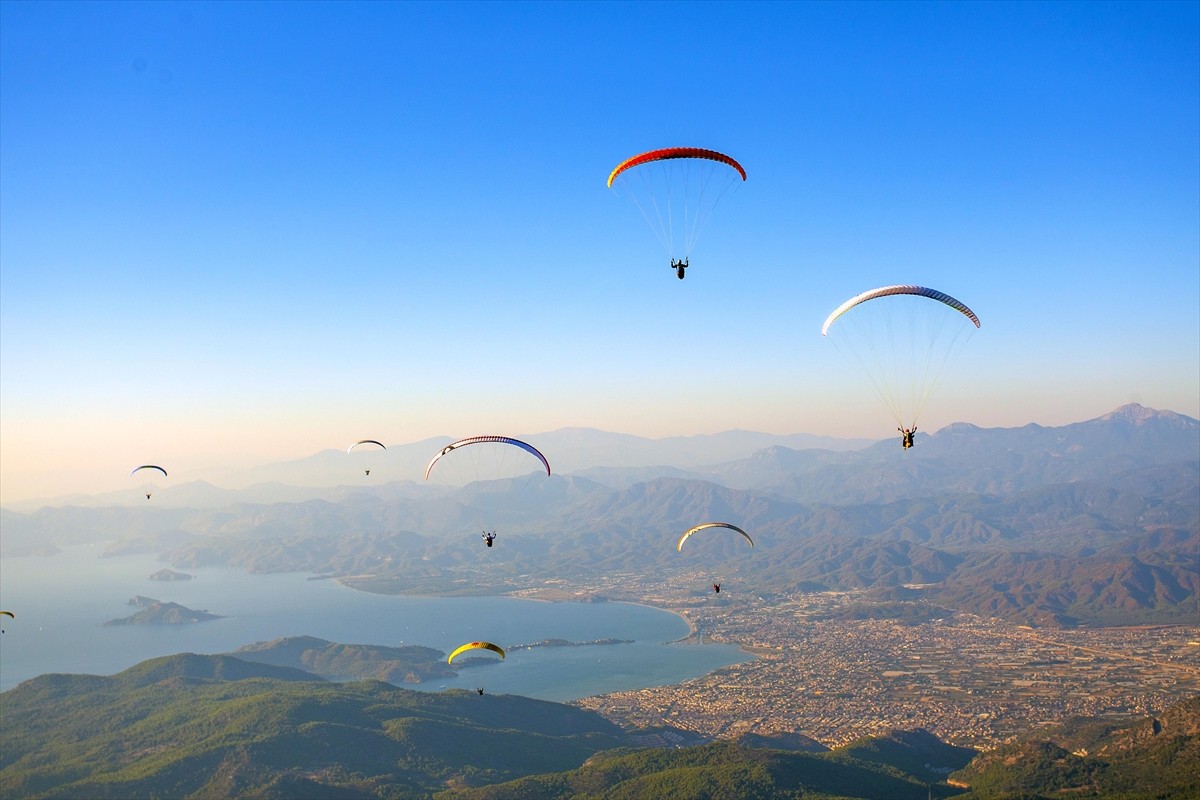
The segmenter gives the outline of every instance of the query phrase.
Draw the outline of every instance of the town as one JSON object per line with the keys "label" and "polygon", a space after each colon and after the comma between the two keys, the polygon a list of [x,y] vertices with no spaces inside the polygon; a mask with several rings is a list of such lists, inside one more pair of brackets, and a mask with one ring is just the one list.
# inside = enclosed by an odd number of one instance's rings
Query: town
{"label": "town", "polygon": [[[738,643],[754,658],[684,683],[587,698],[577,703],[629,728],[668,725],[706,737],[735,737],[744,733],[801,733],[831,747],[888,730],[922,728],[953,744],[987,749],[1075,716],[1150,715],[1200,691],[1200,625],[1078,629],[1037,629],[956,612],[928,622],[841,616],[845,608],[871,608],[860,592],[817,592],[770,598],[737,596],[732,589],[700,599],[695,586],[704,586],[704,576],[669,577],[648,591],[642,584],[637,601],[672,610],[688,620],[694,632],[680,644]],[[624,586],[593,587],[592,592],[616,601],[633,592],[633,575]],[[527,595],[554,596],[556,591],[527,591]]]}

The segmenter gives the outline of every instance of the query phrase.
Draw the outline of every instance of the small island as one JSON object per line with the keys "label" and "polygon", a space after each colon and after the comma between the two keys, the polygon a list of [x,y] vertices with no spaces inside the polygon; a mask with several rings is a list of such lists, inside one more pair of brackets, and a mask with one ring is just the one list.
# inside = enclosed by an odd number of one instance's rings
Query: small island
{"label": "small island", "polygon": [[143,609],[128,617],[116,619],[104,622],[104,626],[137,625],[184,624],[203,622],[223,618],[219,615],[212,614],[206,610],[190,609],[177,603],[161,601],[141,596],[135,596],[128,603]]}
{"label": "small island", "polygon": [[195,576],[185,573],[175,571],[168,568],[164,568],[148,576],[149,580],[160,581],[185,581],[194,579]]}

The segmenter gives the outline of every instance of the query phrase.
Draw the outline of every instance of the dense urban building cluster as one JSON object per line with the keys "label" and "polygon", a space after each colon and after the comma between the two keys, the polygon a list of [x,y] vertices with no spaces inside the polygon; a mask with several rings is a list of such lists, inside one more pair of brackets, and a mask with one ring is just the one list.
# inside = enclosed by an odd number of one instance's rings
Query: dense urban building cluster
{"label": "dense urban building cluster", "polygon": [[1200,691],[1200,626],[1076,629],[1036,629],[956,612],[921,621],[853,617],[844,613],[851,607],[858,613],[872,605],[855,592],[818,592],[766,599],[728,594],[701,599],[676,578],[643,599],[682,614],[694,628],[687,643],[722,642],[741,644],[755,658],[688,682],[584,699],[579,704],[626,726],[649,727],[664,724],[710,737],[799,732],[832,747],[884,730],[923,728],[952,743],[986,749],[1075,716],[1150,715]]}

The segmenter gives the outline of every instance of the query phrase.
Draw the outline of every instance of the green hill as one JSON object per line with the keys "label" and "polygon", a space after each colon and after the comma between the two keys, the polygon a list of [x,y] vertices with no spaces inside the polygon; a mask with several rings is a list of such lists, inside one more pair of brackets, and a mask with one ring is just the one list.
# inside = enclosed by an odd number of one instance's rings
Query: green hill
{"label": "green hill", "polygon": [[859,760],[897,768],[908,774],[930,782],[942,781],[953,770],[966,766],[977,753],[974,749],[946,744],[923,728],[910,731],[894,730],[882,735],[861,739],[838,749],[839,753]]}
{"label": "green hill", "polygon": [[1192,698],[1169,709],[1159,717],[1131,720],[1123,724],[1075,719],[1044,734],[1044,739],[1017,742],[980,755],[950,778],[972,789],[962,800],[994,800],[1018,797],[1069,798],[1104,798],[1112,800],[1194,800],[1200,796],[1200,697]]}
{"label": "green hill", "polygon": [[[627,733],[598,715],[573,706],[508,695],[484,695],[456,690],[438,693],[416,692],[376,681],[332,683],[301,670],[221,655],[184,654],[147,661],[114,676],[43,675],[0,695],[0,798],[356,798],[466,800],[525,800],[687,798],[914,800],[955,797],[967,800],[1025,797],[1190,800],[1200,795],[1200,696],[1156,718],[1124,721],[1076,719],[1036,741],[1021,741],[984,754],[949,745],[924,731],[894,731],[830,750],[804,737],[788,735],[674,747],[634,748],[645,737]],[[299,640],[288,645],[301,653],[314,641]]]}
{"label": "green hill", "polygon": [[[733,742],[716,742],[689,748],[602,752],[581,767],[562,773],[532,776],[493,786],[444,791],[437,800],[616,800],[667,797],[677,800],[720,798],[894,800],[955,797],[959,800],[1103,798],[1114,800],[1193,800],[1200,795],[1200,697],[1174,707],[1158,718],[1125,721],[1075,720],[1050,734],[1059,741],[1025,740],[984,754],[947,744],[925,731],[894,731],[824,752],[802,752],[749,748]],[[1062,746],[1069,739],[1078,749],[1074,753]]]}
{"label": "green hill", "polygon": [[332,680],[361,679],[381,680],[390,683],[418,684],[426,681],[455,677],[458,673],[446,663],[446,653],[433,648],[418,646],[389,647],[377,645],[343,644],[308,636],[282,638],[241,647],[230,654],[240,659],[301,669]]}
{"label": "green hill", "polygon": [[858,760],[842,752],[808,753],[743,748],[732,742],[715,742],[691,748],[609,752],[597,755],[581,768],[558,774],[533,776],[494,786],[462,790],[450,790],[436,795],[437,800],[565,800],[569,798],[587,798],[591,800],[640,800],[644,798],[670,798],[674,800],[737,798],[744,800],[790,800],[794,798],[920,800],[949,797],[962,791],[943,785],[930,787],[926,782],[896,769]]}
{"label": "green hill", "polygon": [[181,655],[151,660],[112,677],[47,675],[26,682],[0,696],[3,744],[0,754],[0,796],[29,798],[254,797],[425,797],[447,785],[472,786],[510,780],[524,775],[573,769],[598,751],[625,743],[621,730],[597,715],[569,706],[518,697],[454,691],[435,694],[404,690],[381,682],[330,683],[298,670],[248,662],[228,656]]}

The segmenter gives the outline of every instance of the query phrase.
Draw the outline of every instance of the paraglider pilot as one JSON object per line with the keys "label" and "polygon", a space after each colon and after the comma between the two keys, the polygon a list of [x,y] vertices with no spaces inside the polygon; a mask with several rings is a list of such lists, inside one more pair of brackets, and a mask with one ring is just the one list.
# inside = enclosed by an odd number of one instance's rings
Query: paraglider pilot
{"label": "paraglider pilot", "polygon": [[678,260],[672,259],[671,268],[676,270],[677,276],[681,281],[685,276],[685,271],[688,266],[688,259],[686,258],[682,260]]}
{"label": "paraglider pilot", "polygon": [[719,583],[715,583],[714,582],[713,587],[716,593],[720,593],[721,589]]}
{"label": "paraglider pilot", "polygon": [[481,697],[484,693],[484,688],[480,687],[476,689],[476,690]]}
{"label": "paraglider pilot", "polygon": [[915,425],[911,429],[901,428],[896,429],[902,433],[902,446],[904,449],[908,449],[914,446],[914,442],[913,438],[916,431],[917,431],[917,427]]}
{"label": "paraglider pilot", "polygon": [[490,532],[484,531],[481,537],[485,539],[487,548],[493,547],[493,542],[497,535],[495,531]]}

